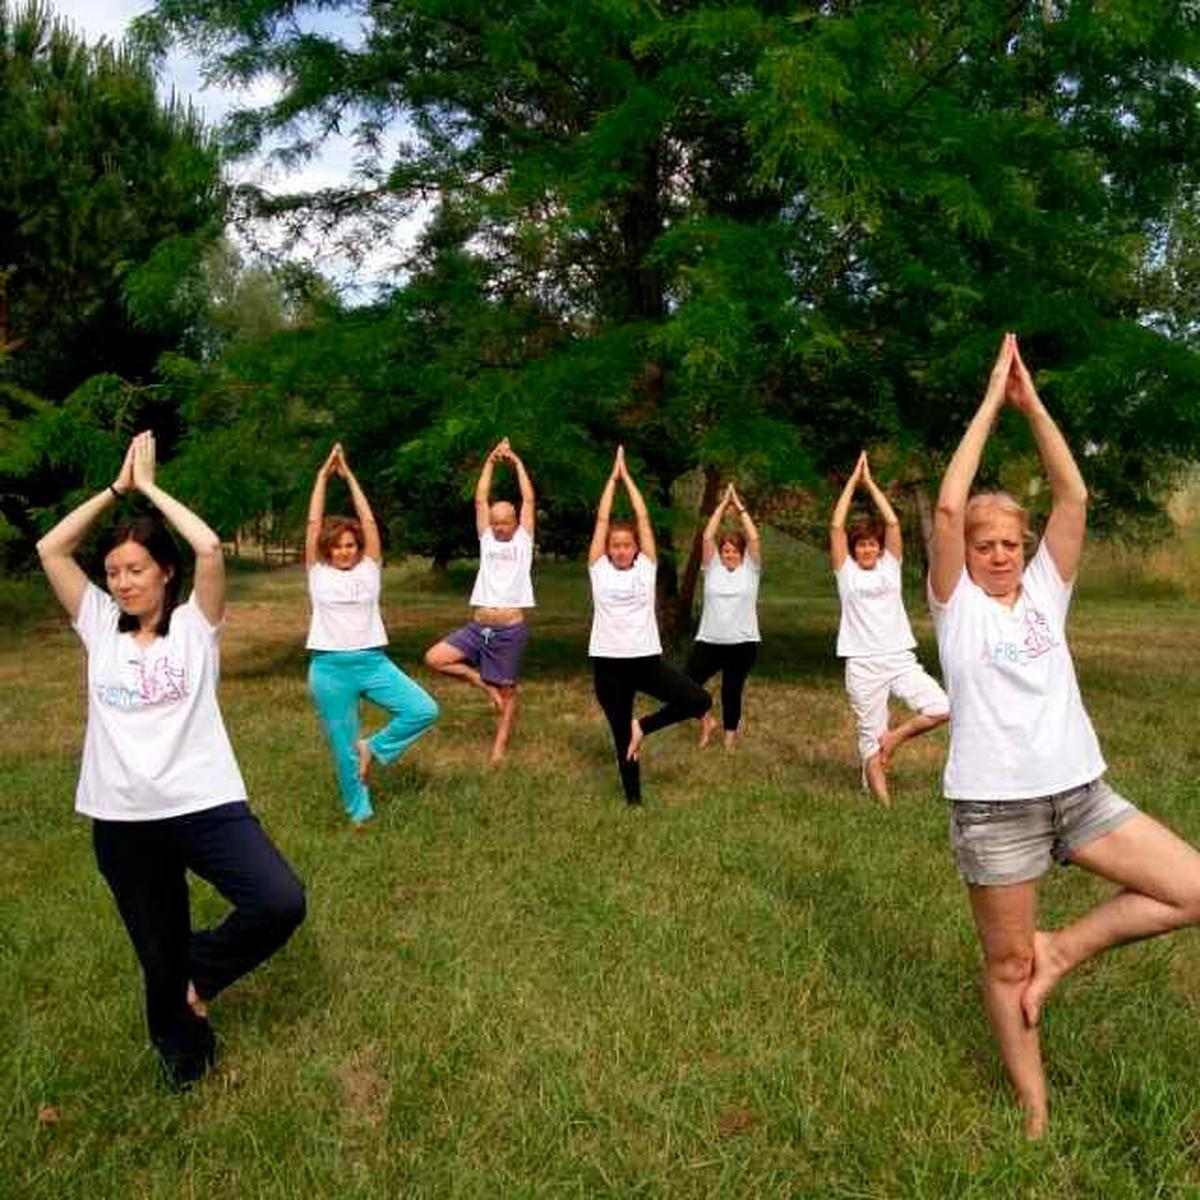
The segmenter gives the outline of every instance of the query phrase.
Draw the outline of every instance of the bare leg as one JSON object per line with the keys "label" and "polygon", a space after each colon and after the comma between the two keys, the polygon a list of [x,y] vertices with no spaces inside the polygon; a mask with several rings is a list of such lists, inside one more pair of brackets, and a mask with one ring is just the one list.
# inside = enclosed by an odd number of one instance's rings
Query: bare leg
{"label": "bare leg", "polygon": [[494,741],[489,761],[491,765],[498,765],[504,757],[515,720],[518,704],[517,691],[515,687],[496,689],[503,698]]}
{"label": "bare leg", "polygon": [[358,778],[364,783],[368,782],[370,771],[374,758],[368,741],[364,739],[359,739],[356,744],[358,763]]}
{"label": "bare leg", "polygon": [[1048,1104],[1038,1029],[1027,1022],[1022,1007],[1022,996],[1034,973],[1034,938],[1036,911],[1036,883],[1032,881],[1006,886],[970,886],[969,891],[971,904],[984,955],[983,989],[985,1008],[1003,1061],[1025,1116],[1025,1136],[1033,1141],[1044,1135],[1047,1126]]}
{"label": "bare leg", "polygon": [[880,754],[885,771],[890,767],[893,754],[903,742],[936,728],[948,720],[948,714],[929,715],[916,714],[894,728],[883,732],[879,736]]}
{"label": "bare leg", "polygon": [[882,751],[878,751],[865,761],[863,767],[865,780],[871,792],[884,808],[890,808],[890,797]]}
{"label": "bare leg", "polygon": [[1059,931],[1037,932],[1034,942],[1034,970],[1021,998],[1024,1015],[1030,1026],[1038,1024],[1043,1003],[1059,980],[1069,971],[1110,946],[1151,937],[1200,921],[1200,852],[1151,817],[1140,814],[1076,852],[1071,861],[1121,886],[1120,890]]}
{"label": "bare leg", "polygon": [[503,700],[499,689],[483,680],[478,670],[466,663],[464,653],[449,643],[443,641],[437,643],[426,652],[425,659],[426,665],[442,674],[459,679],[487,693],[494,708],[500,713],[503,708]]}
{"label": "bare leg", "polygon": [[700,719],[700,731],[699,748],[702,749],[706,748],[710,742],[711,738],[717,727],[717,722],[710,712],[705,713]]}

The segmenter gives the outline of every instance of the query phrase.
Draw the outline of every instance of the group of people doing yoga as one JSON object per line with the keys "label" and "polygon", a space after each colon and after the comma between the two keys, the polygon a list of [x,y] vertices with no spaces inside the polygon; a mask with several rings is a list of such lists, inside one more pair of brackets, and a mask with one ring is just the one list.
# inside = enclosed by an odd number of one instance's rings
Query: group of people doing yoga
{"label": "group of people doing yoga", "polygon": [[[1200,852],[1117,794],[1104,780],[1105,764],[1078,687],[1064,627],[1085,533],[1087,492],[1069,447],[1041,401],[1012,333],[1003,339],[984,397],[944,475],[935,512],[927,590],[946,690],[921,668],[900,593],[900,523],[862,453],[831,515],[830,554],[842,607],[837,653],[844,658],[864,783],[886,805],[888,768],[899,745],[950,720],[950,744],[944,778],[954,859],[964,879],[982,948],[984,1006],[1032,1139],[1045,1133],[1048,1109],[1038,1025],[1045,998],[1067,972],[1106,948],[1200,921]],[[67,515],[37,544],[43,567],[86,650],[88,715],[75,808],[92,819],[95,854],[143,969],[149,1030],[169,1083],[183,1088],[206,1072],[216,1052],[206,1002],[280,948],[305,916],[304,888],[251,812],[215,695],[226,585],[220,539],[202,520],[156,484],[153,434],[134,437],[115,482]],[[703,529],[704,609],[695,643],[682,672],[663,660],[655,615],[656,545],[647,507],[619,447],[599,503],[587,560],[594,607],[589,647],[597,699],[608,721],[625,799],[638,806],[643,739],[670,724],[698,718],[702,747],[716,731],[705,682],[720,671],[724,745],[737,742],[743,688],[761,641],[756,610],[762,555],[758,531],[737,491],[729,485]],[[380,611],[381,545],[373,510],[337,444],[316,474],[304,547],[311,603],[309,686],[330,746],[345,812],[357,829],[371,816],[371,765],[393,761],[437,720],[438,705],[389,659]],[[513,729],[531,588],[536,496],[526,468],[505,438],[486,458],[474,498],[480,554],[470,621],[429,648],[426,664],[485,692],[497,714],[491,761],[503,758]],[[970,492],[991,427],[1006,405],[1027,419],[1049,482],[1052,506],[1038,550],[1026,561],[1029,515],[1010,495]],[[1055,861],[1081,866],[1115,883],[1118,891],[1061,929],[1037,925],[1037,882]],[[124,496],[136,491],[188,542],[195,559],[194,588],[183,598],[184,562],[162,519],[149,513],[118,522],[103,556],[107,592],[90,582],[74,555],[90,528]],[[191,930],[186,871],[208,879],[233,907],[215,929]],[[490,498],[495,468],[505,462],[516,472],[521,508]],[[326,516],[326,488],[332,476],[346,482],[355,516]],[[369,738],[359,736],[363,697],[387,711],[385,725]],[[859,486],[870,495],[878,517],[846,523]],[[914,714],[889,729],[888,699],[903,699]],[[618,489],[628,496],[633,522],[611,518]],[[633,707],[640,690],[663,704],[640,718]]]}

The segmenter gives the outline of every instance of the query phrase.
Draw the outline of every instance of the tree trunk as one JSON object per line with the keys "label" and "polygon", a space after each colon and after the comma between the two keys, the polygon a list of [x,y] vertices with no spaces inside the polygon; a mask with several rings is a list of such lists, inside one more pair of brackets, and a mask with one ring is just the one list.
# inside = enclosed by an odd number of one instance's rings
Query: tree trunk
{"label": "tree trunk", "polygon": [[720,492],[720,474],[715,466],[706,466],[703,495],[699,507],[699,517],[675,603],[675,626],[678,631],[691,631],[693,599],[702,558],[704,526],[717,504]]}

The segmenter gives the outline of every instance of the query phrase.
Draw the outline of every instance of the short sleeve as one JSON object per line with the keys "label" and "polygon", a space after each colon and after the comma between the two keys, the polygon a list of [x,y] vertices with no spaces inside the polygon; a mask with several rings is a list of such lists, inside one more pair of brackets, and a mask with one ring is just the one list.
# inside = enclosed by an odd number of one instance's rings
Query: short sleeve
{"label": "short sleeve", "polygon": [[118,607],[115,600],[89,580],[79,610],[72,626],[89,652],[99,639],[117,623]]}
{"label": "short sleeve", "polygon": [[1063,580],[1044,537],[1035,554],[1023,573],[1023,583],[1036,598],[1037,602],[1049,604],[1057,615],[1061,624],[1065,622],[1074,586]]}
{"label": "short sleeve", "polygon": [[936,624],[949,615],[959,606],[966,587],[967,572],[964,566],[957,582],[948,599],[944,602],[938,600],[934,594],[930,578],[926,577],[926,588],[927,600],[932,618]]}

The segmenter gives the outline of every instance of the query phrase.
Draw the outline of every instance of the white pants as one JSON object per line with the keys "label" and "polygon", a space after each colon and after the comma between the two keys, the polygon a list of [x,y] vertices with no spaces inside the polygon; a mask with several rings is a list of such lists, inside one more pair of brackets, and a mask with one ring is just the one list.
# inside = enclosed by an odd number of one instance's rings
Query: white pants
{"label": "white pants", "polygon": [[922,668],[912,650],[892,654],[846,658],[845,684],[856,720],[859,756],[864,762],[879,750],[879,736],[888,728],[889,718],[888,703],[890,695],[899,698],[910,708],[927,716],[946,716],[949,711],[948,699],[942,687]]}

